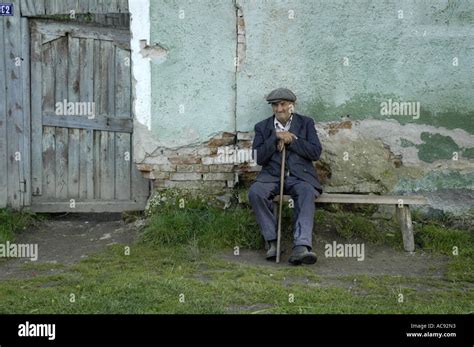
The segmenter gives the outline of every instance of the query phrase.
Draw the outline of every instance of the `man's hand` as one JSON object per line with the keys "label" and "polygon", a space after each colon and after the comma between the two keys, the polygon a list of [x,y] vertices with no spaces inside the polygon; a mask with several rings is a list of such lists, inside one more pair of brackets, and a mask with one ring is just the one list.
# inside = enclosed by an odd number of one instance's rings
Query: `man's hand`
{"label": "man's hand", "polygon": [[287,144],[290,144],[296,136],[290,132],[284,131],[280,132],[277,132],[276,135],[279,140],[278,143],[277,147],[280,152],[283,150],[283,146]]}
{"label": "man's hand", "polygon": [[278,143],[277,148],[279,152],[282,152],[283,148],[285,145],[284,141],[280,139],[279,141],[278,139]]}

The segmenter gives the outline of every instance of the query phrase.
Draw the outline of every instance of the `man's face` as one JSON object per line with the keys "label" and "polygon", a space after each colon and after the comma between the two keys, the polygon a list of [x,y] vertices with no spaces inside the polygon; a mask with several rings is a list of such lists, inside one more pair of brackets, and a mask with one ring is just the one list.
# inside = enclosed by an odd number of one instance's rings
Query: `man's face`
{"label": "man's face", "polygon": [[293,108],[293,103],[288,101],[279,101],[281,102],[272,103],[272,108],[275,115],[277,119],[281,122],[286,123],[286,121],[290,118]]}

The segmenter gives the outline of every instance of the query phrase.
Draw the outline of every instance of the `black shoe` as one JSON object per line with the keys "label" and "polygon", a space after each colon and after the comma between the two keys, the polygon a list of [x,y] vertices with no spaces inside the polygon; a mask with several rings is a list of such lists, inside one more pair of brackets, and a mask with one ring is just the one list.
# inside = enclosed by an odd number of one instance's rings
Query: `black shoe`
{"label": "black shoe", "polygon": [[266,259],[270,261],[274,261],[276,260],[277,250],[277,242],[275,241],[269,241],[270,248],[269,249],[266,254]]}
{"label": "black shoe", "polygon": [[289,259],[289,263],[293,265],[309,264],[313,264],[317,262],[317,257],[315,253],[308,250],[309,249],[305,246],[297,246],[293,248],[293,250],[292,254]]}

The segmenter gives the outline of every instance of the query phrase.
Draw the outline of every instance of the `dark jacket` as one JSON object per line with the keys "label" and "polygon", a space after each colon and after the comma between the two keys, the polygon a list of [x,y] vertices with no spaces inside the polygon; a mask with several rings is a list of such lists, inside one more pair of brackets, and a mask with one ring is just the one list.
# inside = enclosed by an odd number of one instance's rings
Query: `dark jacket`
{"label": "dark jacket", "polygon": [[[322,149],[315,127],[314,121],[312,118],[294,113],[289,131],[297,136],[297,139],[293,139],[292,143],[286,146],[286,161],[285,168],[294,176],[313,185],[322,194],[322,189],[312,162],[319,159]],[[278,182],[280,179],[281,161],[281,153],[277,149],[277,144],[278,140],[274,124],[274,115],[255,125],[255,135],[252,147],[253,159],[263,168],[255,180],[265,182]]]}

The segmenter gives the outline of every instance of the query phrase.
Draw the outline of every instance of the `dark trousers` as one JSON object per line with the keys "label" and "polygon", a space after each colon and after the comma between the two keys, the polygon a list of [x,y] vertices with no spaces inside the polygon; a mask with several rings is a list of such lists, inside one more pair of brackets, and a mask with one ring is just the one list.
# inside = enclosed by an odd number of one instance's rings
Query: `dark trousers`
{"label": "dark trousers", "polygon": [[[284,194],[290,195],[294,202],[293,228],[294,246],[299,246],[303,245],[312,248],[312,236],[315,208],[314,199],[320,194],[312,185],[293,176],[286,176],[284,184]],[[256,217],[257,222],[260,227],[262,235],[266,241],[277,240],[277,215],[278,211],[273,211],[273,198],[279,194],[280,186],[280,182],[263,182],[255,181],[251,186],[248,194],[251,205]]]}

